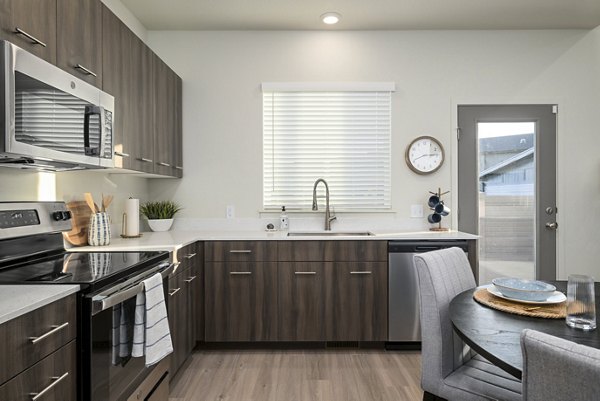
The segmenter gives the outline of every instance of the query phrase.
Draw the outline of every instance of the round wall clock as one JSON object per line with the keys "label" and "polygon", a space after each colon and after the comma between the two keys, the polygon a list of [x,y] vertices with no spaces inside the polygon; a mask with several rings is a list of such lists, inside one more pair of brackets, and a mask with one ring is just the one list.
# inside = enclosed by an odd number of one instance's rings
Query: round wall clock
{"label": "round wall clock", "polygon": [[442,166],[445,157],[444,150],[440,142],[436,139],[430,136],[420,136],[412,141],[407,147],[405,155],[406,162],[410,169],[419,174],[430,174],[436,171]]}

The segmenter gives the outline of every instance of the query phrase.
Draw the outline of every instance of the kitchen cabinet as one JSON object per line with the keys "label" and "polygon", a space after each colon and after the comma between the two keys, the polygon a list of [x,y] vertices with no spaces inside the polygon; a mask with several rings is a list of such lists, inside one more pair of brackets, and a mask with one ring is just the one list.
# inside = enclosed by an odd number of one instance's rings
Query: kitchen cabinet
{"label": "kitchen cabinet", "polygon": [[187,297],[183,271],[179,271],[169,278],[168,303],[168,312],[171,337],[174,351],[171,355],[170,372],[172,379],[187,357],[187,340],[189,320],[188,322],[189,308],[187,302]]}
{"label": "kitchen cabinet", "polygon": [[102,87],[102,53],[103,49],[102,26],[103,12],[100,0],[57,0],[57,8],[56,17],[57,25],[56,40],[61,46],[57,46],[56,63],[58,67],[97,87]]}
{"label": "kitchen cabinet", "polygon": [[77,397],[76,393],[77,385],[76,354],[76,341],[72,341],[66,345],[29,368],[0,387],[0,400],[21,401],[31,401],[36,396],[44,392],[43,397],[43,401],[76,401]]}
{"label": "kitchen cabinet", "polygon": [[278,340],[283,341],[325,341],[325,284],[326,280],[324,264],[320,262],[281,262],[278,266],[278,297],[279,301],[278,316]]}
{"label": "kitchen cabinet", "polygon": [[387,262],[330,262],[325,264],[325,315],[326,337],[328,341],[387,341]]}
{"label": "kitchen cabinet", "polygon": [[76,295],[70,295],[0,325],[0,350],[4,363],[0,364],[0,400],[22,401],[31,400],[32,395],[41,393],[44,389],[48,389],[44,394],[44,400],[75,401],[77,388],[76,351],[77,316],[76,311]]}
{"label": "kitchen cabinet", "polygon": [[0,0],[0,39],[9,41],[35,55],[53,64],[56,64],[57,46],[57,25],[56,27],[57,0]]}

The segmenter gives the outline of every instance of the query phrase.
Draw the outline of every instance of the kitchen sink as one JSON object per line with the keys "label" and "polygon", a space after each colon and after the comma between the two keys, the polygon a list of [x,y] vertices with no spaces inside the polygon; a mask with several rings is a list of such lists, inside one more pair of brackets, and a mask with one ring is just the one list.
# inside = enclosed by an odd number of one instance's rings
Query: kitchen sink
{"label": "kitchen sink", "polygon": [[374,234],[370,232],[326,232],[320,231],[322,232],[289,232],[286,236],[324,236],[328,237],[335,236],[374,236]]}

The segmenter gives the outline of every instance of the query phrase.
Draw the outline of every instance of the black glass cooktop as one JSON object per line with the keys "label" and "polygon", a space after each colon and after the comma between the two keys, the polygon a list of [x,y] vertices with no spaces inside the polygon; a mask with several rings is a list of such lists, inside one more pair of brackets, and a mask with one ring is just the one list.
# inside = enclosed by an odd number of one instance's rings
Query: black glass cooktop
{"label": "black glass cooktop", "polygon": [[118,252],[66,253],[51,256],[9,267],[0,270],[0,283],[25,284],[44,283],[92,285],[96,286],[103,283],[113,283],[134,273],[168,259],[168,252]]}

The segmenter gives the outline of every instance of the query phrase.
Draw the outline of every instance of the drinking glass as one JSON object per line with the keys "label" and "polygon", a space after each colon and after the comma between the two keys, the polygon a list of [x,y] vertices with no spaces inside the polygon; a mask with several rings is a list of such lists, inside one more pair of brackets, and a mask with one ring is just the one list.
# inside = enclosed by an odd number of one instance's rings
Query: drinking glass
{"label": "drinking glass", "polygon": [[594,278],[583,275],[571,275],[568,277],[567,300],[567,309],[566,324],[571,327],[584,330],[594,330],[596,326],[595,294],[594,289]]}

